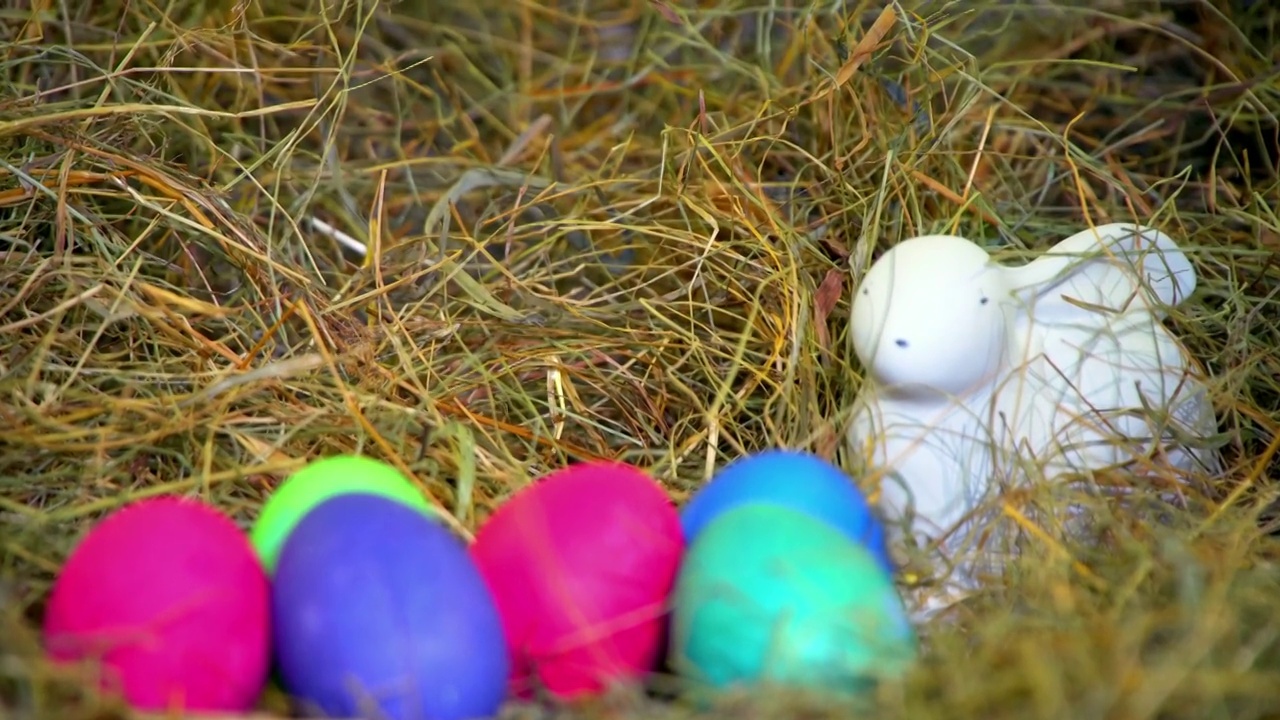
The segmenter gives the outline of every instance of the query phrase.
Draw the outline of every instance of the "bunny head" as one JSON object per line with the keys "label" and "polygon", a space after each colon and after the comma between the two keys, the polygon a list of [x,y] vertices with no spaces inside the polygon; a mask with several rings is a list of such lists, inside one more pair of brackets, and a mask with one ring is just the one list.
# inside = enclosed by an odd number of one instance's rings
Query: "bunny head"
{"label": "bunny head", "polygon": [[1005,280],[984,249],[964,238],[944,235],[929,235],[908,239],[894,246],[873,264],[857,289],[852,307],[851,334],[855,353],[869,376],[888,393],[904,396],[962,395],[1000,368],[1008,338],[1001,300],[1008,292]]}

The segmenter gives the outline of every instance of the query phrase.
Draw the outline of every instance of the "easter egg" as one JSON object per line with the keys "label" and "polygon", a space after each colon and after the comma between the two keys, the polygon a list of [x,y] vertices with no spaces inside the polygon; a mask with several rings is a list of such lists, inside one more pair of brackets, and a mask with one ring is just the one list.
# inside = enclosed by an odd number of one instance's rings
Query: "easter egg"
{"label": "easter egg", "polygon": [[811,453],[793,450],[776,449],[756,453],[731,462],[717,473],[686,502],[681,511],[681,521],[686,540],[691,545],[709,522],[728,510],[746,503],[768,503],[780,505],[809,515],[832,526],[852,540],[865,545],[885,569],[892,571],[893,565],[886,547],[883,527],[850,477],[834,465]]}
{"label": "easter egg", "polygon": [[158,712],[178,707],[189,711],[243,712],[253,707],[267,680],[270,658],[269,582],[247,538],[230,519],[203,502],[173,496],[140,500],[113,513],[95,525],[72,551],[54,583],[46,608],[43,626],[46,649],[54,660],[68,662],[83,660],[100,664],[100,678],[105,690],[117,692],[136,709]]}
{"label": "easter egg", "polygon": [[419,490],[401,473],[391,465],[371,458],[352,455],[339,455],[316,460],[290,476],[270,497],[263,506],[251,533],[251,539],[268,573],[274,572],[280,547],[301,519],[318,504],[337,495],[356,493],[371,494],[394,500],[434,517],[435,510]]}
{"label": "easter egg", "polygon": [[866,547],[810,515],[778,505],[743,504],[725,512],[706,525],[688,551],[679,574],[673,599],[670,662],[678,674],[714,690],[761,684],[774,684],[836,692],[859,692],[878,678],[902,674],[916,656],[916,635],[890,576]]}
{"label": "easter egg", "polygon": [[492,590],[501,613],[512,658],[512,691],[526,697],[534,685],[562,698],[574,698],[598,692],[613,684],[636,680],[654,669],[661,657],[667,617],[667,601],[684,548],[677,514],[664,490],[644,472],[627,464],[597,462],[576,464],[549,474],[502,505],[478,532],[471,551]]}
{"label": "easter egg", "polygon": [[297,698],[331,717],[378,717],[393,720],[466,720],[494,716],[505,695],[509,664],[500,618],[484,581],[460,539],[416,508],[379,495],[357,493],[329,498],[306,513],[282,546],[271,594],[277,662],[282,685]]}

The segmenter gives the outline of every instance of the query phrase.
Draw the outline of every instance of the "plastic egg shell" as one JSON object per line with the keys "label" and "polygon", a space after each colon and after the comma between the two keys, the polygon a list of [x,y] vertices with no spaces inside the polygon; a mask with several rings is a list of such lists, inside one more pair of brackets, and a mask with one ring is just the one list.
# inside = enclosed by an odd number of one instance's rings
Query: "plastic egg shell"
{"label": "plastic egg shell", "polygon": [[229,518],[200,501],[175,497],[162,497],[138,501],[113,513],[94,526],[71,553],[52,588],[43,621],[47,651],[56,661],[101,660],[105,688],[120,691],[125,701],[139,710],[157,711],[179,708],[191,711],[242,712],[252,709],[267,681],[270,659],[269,582],[246,536]]}
{"label": "plastic egg shell", "polygon": [[663,489],[649,476],[633,466],[616,463],[581,463],[553,472],[504,503],[480,529],[471,550],[494,593],[501,612],[513,661],[512,690],[525,697],[536,684],[563,699],[599,692],[613,683],[633,681],[656,669],[664,645],[669,596],[684,548],[677,512]]}
{"label": "plastic egg shell", "polygon": [[687,544],[692,544],[707,525],[722,513],[746,503],[770,503],[793,509],[830,524],[852,540],[866,546],[885,569],[892,572],[895,567],[887,552],[883,526],[860,491],[849,476],[834,465],[813,454],[804,451],[776,449],[752,454],[729,463],[717,473],[685,503],[681,511],[681,521]]}
{"label": "plastic egg shell", "polygon": [[705,527],[687,553],[677,583],[672,614],[671,665],[680,675],[715,689],[770,683],[842,692],[857,692],[876,678],[901,674],[916,657],[916,636],[893,582],[865,546],[853,542],[832,527],[796,510],[769,504],[743,504],[720,515]]}
{"label": "plastic egg shell", "polygon": [[338,455],[313,461],[288,477],[271,495],[263,506],[251,532],[251,539],[268,573],[274,572],[281,546],[302,518],[319,504],[334,496],[355,493],[371,494],[400,502],[425,514],[434,514],[435,510],[421,492],[401,473],[391,465],[374,459],[355,455]]}
{"label": "plastic egg shell", "polygon": [[468,720],[493,716],[504,699],[509,666],[500,618],[485,583],[461,541],[439,522],[402,503],[374,494],[337,495],[319,504],[300,521],[282,547],[271,593],[278,664],[283,685],[297,698],[334,717],[384,717],[393,720]]}

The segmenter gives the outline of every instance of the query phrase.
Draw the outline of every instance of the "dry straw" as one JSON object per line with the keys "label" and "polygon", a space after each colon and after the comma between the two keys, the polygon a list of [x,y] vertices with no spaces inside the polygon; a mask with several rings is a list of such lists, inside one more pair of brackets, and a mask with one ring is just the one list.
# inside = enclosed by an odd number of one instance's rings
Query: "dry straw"
{"label": "dry straw", "polygon": [[[867,718],[1248,719],[1280,716],[1280,572],[1269,530],[1280,406],[1280,246],[1276,11],[1270,2],[873,2],[447,0],[73,3],[9,2],[0,17],[0,573],[0,715],[19,718],[114,718],[112,708],[40,661],[34,642],[41,601],[61,560],[88,523],[127,500],[168,492],[200,494],[247,523],[274,483],[312,457],[353,450],[388,460],[407,472],[468,530],[529,477],[576,459],[615,457],[649,468],[681,498],[713,469],[747,451],[777,445],[808,447],[851,467],[838,438],[861,377],[847,345],[848,292],[880,249],[914,234],[948,230],[1015,252],[1043,248],[1090,222],[1133,220],[1159,226],[1190,250],[1203,278],[1200,294],[1171,322],[1212,376],[1228,473],[1194,482],[1186,508],[1147,522],[1098,502],[1094,537],[1065,544],[1046,531],[996,588],[925,633],[927,656],[903,687],[886,688]],[[714,711],[734,717],[849,716],[847,712],[776,696]],[[693,715],[680,705],[605,703],[571,712],[614,716]]]}

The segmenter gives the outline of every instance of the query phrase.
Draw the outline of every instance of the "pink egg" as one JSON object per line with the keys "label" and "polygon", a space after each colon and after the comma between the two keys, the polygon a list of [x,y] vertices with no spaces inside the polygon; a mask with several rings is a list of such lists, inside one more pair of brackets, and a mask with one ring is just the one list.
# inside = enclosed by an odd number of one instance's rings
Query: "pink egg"
{"label": "pink egg", "polygon": [[253,707],[265,684],[270,663],[269,582],[247,538],[232,521],[208,505],[192,500],[164,496],[131,504],[98,523],[74,549],[53,587],[44,618],[45,643],[50,656],[60,661],[99,661],[102,688],[119,694],[137,709],[158,711],[176,707],[192,711],[243,712]]}
{"label": "pink egg", "polygon": [[556,471],[508,500],[480,529],[471,550],[498,604],[512,660],[512,691],[526,698],[535,683],[563,699],[594,693],[615,682],[637,679],[654,669],[664,644],[669,592],[673,586],[684,547],[678,514],[665,492],[652,478],[629,464],[587,462]]}

